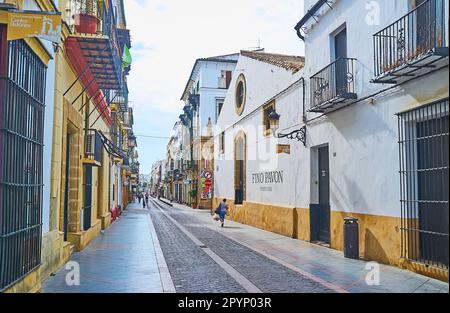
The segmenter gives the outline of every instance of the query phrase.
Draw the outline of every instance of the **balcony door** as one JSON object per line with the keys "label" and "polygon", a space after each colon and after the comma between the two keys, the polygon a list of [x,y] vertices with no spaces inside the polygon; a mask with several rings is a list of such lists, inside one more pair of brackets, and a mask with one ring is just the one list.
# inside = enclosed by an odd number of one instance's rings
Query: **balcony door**
{"label": "balcony door", "polygon": [[[423,52],[429,49],[431,46],[430,39],[431,41],[431,28],[430,19],[435,15],[433,8],[434,1],[424,0],[415,0],[415,7],[417,7],[417,13],[416,20],[417,18],[416,41],[416,52]],[[426,2],[430,2],[423,5],[421,5]]]}
{"label": "balcony door", "polygon": [[336,62],[335,65],[336,89],[336,96],[341,95],[347,93],[347,64],[345,59],[347,58],[347,35],[346,28],[345,28],[335,35],[334,40],[334,50]]}

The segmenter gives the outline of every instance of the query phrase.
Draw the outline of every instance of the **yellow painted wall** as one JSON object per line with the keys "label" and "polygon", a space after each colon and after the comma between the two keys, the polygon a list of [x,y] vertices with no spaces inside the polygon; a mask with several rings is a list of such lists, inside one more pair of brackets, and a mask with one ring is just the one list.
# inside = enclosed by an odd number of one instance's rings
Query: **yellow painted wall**
{"label": "yellow painted wall", "polygon": [[[80,97],[76,102],[72,103],[84,89],[78,81],[64,97],[64,94],[71,84],[76,80],[77,76],[67,58],[64,45],[61,45],[55,57],[56,68],[55,111],[53,138],[52,181],[52,198],[57,206],[54,214],[59,217],[55,224],[59,230],[63,230],[64,189],[65,185],[65,156],[66,132],[70,131],[73,137],[71,144],[71,172],[69,199],[69,240],[78,248],[82,248],[98,234],[97,225],[108,227],[109,221],[98,221],[102,215],[105,220],[109,217],[99,205],[99,198],[103,198],[103,203],[107,203],[108,193],[104,191],[109,183],[109,177],[103,173],[101,185],[99,179],[99,168],[93,168],[93,174],[91,224],[94,230],[86,232],[81,231],[81,214],[80,210],[84,203],[84,190],[83,185],[84,179],[82,158],[84,157],[84,133],[86,112],[90,112],[95,108],[91,100],[88,105],[82,107],[88,97],[86,94]],[[106,123],[100,117],[92,128],[100,129],[106,134],[110,132]],[[96,109],[89,119],[88,128],[92,125],[99,115]],[[101,166],[108,169],[108,157],[106,151],[104,151],[105,156]],[[64,36],[68,34],[66,28],[63,32]]]}
{"label": "yellow painted wall", "polygon": [[[52,140],[52,149],[50,197],[50,231],[43,236],[42,247],[42,265],[6,291],[9,292],[38,292],[42,282],[67,261],[70,255],[70,244],[63,241],[63,215],[65,187],[66,143],[66,136],[67,132],[71,133],[70,179],[69,184],[69,230],[68,239],[77,251],[83,249],[100,233],[100,229],[108,227],[110,223],[110,215],[108,205],[109,184],[109,155],[104,150],[102,168],[94,168],[93,185],[92,227],[87,231],[81,231],[80,218],[80,209],[83,203],[83,171],[82,158],[84,143],[84,115],[88,107],[80,110],[85,95],[72,105],[73,100],[82,92],[83,87],[78,81],[64,97],[65,92],[77,77],[66,55],[64,45],[62,43],[55,54],[55,75],[54,114]],[[31,38],[24,40],[47,65],[50,56],[38,40]],[[100,117],[93,127],[101,130],[106,134],[110,133],[108,125]],[[50,0],[37,0],[38,5],[44,10],[53,11],[53,5]],[[96,110],[89,119],[89,126],[96,120],[100,113]],[[68,33],[68,29],[63,25],[63,43]],[[65,5],[65,1],[63,0],[59,2],[62,9]],[[91,111],[94,106],[92,101],[89,106]]]}

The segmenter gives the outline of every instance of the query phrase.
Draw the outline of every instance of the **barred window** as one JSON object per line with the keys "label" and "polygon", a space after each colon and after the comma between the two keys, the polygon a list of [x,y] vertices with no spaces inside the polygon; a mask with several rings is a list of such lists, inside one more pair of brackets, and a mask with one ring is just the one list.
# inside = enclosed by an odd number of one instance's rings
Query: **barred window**
{"label": "barred window", "polygon": [[399,142],[401,193],[401,206],[402,256],[409,260],[448,269],[449,261],[449,103],[448,98],[410,111],[399,114]]}
{"label": "barred window", "polygon": [[[42,165],[43,160],[44,108],[46,68],[44,64],[23,40],[8,41],[7,51],[0,51],[1,62],[7,61],[7,67],[4,73],[0,73],[0,225],[0,291],[6,288],[25,276],[39,266],[41,257],[42,193],[43,188]],[[4,39],[0,33],[0,44]]]}

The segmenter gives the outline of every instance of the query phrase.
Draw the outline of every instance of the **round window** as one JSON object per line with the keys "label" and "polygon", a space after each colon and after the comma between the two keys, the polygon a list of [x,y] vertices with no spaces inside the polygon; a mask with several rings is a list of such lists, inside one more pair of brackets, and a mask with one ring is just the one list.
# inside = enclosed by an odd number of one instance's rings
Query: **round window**
{"label": "round window", "polygon": [[235,96],[236,94],[236,111],[238,115],[241,115],[244,109],[246,98],[246,85],[245,78],[243,74],[240,74],[237,80],[236,85]]}

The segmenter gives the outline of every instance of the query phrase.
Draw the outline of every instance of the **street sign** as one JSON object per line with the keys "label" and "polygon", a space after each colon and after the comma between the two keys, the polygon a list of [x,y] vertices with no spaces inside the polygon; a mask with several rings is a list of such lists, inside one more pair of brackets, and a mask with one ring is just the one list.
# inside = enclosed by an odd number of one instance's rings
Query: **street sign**
{"label": "street sign", "polygon": [[8,19],[7,36],[8,40],[14,40],[32,37],[36,37],[58,43],[60,43],[61,35],[61,13],[32,11],[14,11],[12,12],[8,12]]}

